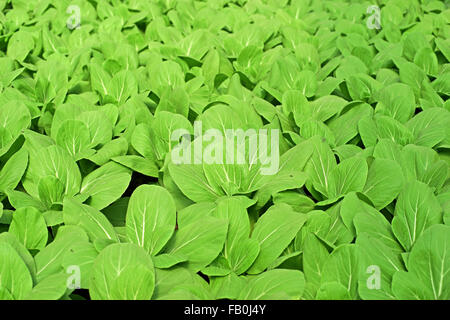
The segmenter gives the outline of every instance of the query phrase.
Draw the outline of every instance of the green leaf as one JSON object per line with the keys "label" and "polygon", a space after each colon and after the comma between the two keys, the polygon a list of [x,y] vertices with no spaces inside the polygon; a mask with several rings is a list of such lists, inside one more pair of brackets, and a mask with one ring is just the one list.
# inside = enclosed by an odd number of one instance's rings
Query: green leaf
{"label": "green leaf", "polygon": [[362,158],[356,157],[344,160],[340,163],[330,172],[329,183],[330,186],[328,196],[330,198],[332,198],[346,194],[353,191],[362,191],[366,182],[368,174],[368,168],[366,160]]}
{"label": "green leaf", "polygon": [[138,86],[135,78],[131,72],[127,70],[122,70],[115,74],[111,80],[109,88],[108,93],[119,105],[124,103],[128,98],[137,93],[138,89]]}
{"label": "green leaf", "polygon": [[30,113],[28,109],[23,102],[19,101],[11,101],[2,105],[2,107],[0,110],[0,155],[5,154],[11,146],[16,140],[22,132],[22,131],[30,126],[31,122],[31,117]]}
{"label": "green leaf", "polygon": [[92,89],[104,96],[108,95],[110,92],[110,88],[111,76],[100,66],[94,63],[91,63],[89,68],[90,70],[90,81]]}
{"label": "green leaf", "polygon": [[301,188],[305,183],[308,177],[302,172],[279,172],[275,177],[276,180],[266,184],[261,188],[257,192],[255,196],[257,200],[257,206],[260,208],[264,206],[270,199],[274,195],[279,192],[291,189],[296,189]]}
{"label": "green leaf", "polygon": [[197,274],[185,268],[179,267],[174,267],[174,268],[162,270],[160,269],[156,269],[156,284],[154,294],[152,298],[156,300],[173,299],[212,299],[207,283]]}
{"label": "green leaf", "polygon": [[356,241],[358,254],[361,265],[361,276],[358,288],[359,295],[366,300],[391,300],[395,299],[391,287],[392,279],[395,273],[404,269],[402,258],[400,253],[391,249],[383,243],[383,241],[366,233],[359,233]]}
{"label": "green leaf", "polygon": [[435,225],[426,230],[417,241],[412,249],[408,259],[408,272],[402,271],[398,271],[394,276],[392,286],[393,292],[398,299],[411,300],[419,299],[432,300],[448,300],[450,297],[449,287],[445,284],[449,283],[450,270],[450,258],[448,254],[450,243],[450,231],[449,226],[439,225]]}
{"label": "green leaf", "polygon": [[217,208],[213,216],[222,219],[227,219],[229,223],[228,226],[228,231],[223,253],[225,259],[227,259],[231,270],[238,275],[246,271],[255,260],[259,252],[259,245],[257,241],[253,239],[249,239],[250,233],[250,223],[247,211],[247,207],[254,203],[252,201],[246,198],[231,197],[229,198],[224,198],[218,201]]}
{"label": "green leaf", "polygon": [[302,246],[303,252],[303,271],[307,282],[310,286],[315,288],[315,291],[319,289],[321,280],[323,273],[324,264],[327,260],[329,253],[325,245],[311,232],[307,232]]}
{"label": "green leaf", "polygon": [[442,210],[438,202],[431,189],[426,185],[417,181],[409,181],[407,189],[402,190],[398,198],[395,209],[395,215],[392,224],[393,231],[399,241],[406,250],[409,251],[427,228],[432,225],[442,223]]}
{"label": "green leaf", "polygon": [[63,199],[64,193],[64,186],[59,179],[54,176],[45,176],[40,179],[38,184],[38,188],[39,198],[44,205],[48,208],[51,208],[53,204],[61,204]]}
{"label": "green leaf", "polygon": [[450,41],[447,39],[443,40],[445,39],[436,38],[435,41],[437,48],[440,50],[447,60],[448,61],[450,62]]}
{"label": "green leaf", "polygon": [[336,160],[330,148],[327,144],[317,137],[312,140],[314,150],[313,154],[307,165],[305,170],[308,174],[315,189],[324,195],[328,195],[329,191],[330,185],[329,177],[333,169],[337,167]]}
{"label": "green leaf", "polygon": [[2,262],[0,269],[1,285],[7,293],[6,295],[15,299],[24,299],[26,295],[32,288],[32,279],[28,269],[24,262],[11,245],[6,242],[0,242],[0,259]]}
{"label": "green leaf", "polygon": [[95,111],[89,111],[81,113],[77,118],[85,124],[89,132],[90,142],[89,146],[92,148],[96,147],[100,145],[104,145],[112,140],[113,130],[111,122],[105,113],[99,110]]}
{"label": "green leaf", "polygon": [[408,121],[407,126],[412,132],[414,139],[414,144],[421,146],[433,147],[447,138],[447,129],[450,122],[450,113],[442,108],[430,108],[419,113],[410,120]]}
{"label": "green leaf", "polygon": [[154,177],[159,177],[159,169],[155,162],[151,160],[139,156],[131,155],[123,155],[121,156],[116,156],[111,158],[111,160],[120,164],[136,172],[138,172],[147,176]]}
{"label": "green leaf", "polygon": [[303,272],[295,270],[276,269],[268,271],[256,276],[250,276],[246,286],[243,288],[239,297],[240,300],[292,300],[301,298],[304,288],[305,282]]}
{"label": "green leaf", "polygon": [[[83,289],[88,289],[90,286],[90,280],[94,261],[98,255],[98,252],[94,244],[87,241],[79,241],[72,245],[67,252],[63,253],[61,264],[64,269],[66,274],[67,282],[72,288],[78,286]],[[104,240],[105,239],[97,239],[94,243]],[[108,242],[106,243],[110,244],[112,243]],[[79,279],[75,278],[79,276]]]}
{"label": "green leaf", "polygon": [[305,215],[295,212],[286,204],[273,206],[260,217],[254,227],[251,238],[257,240],[260,247],[260,251],[258,256],[253,264],[247,272],[250,274],[258,274],[265,270],[278,257],[294,238],[295,236],[306,221]]}
{"label": "green leaf", "polygon": [[286,191],[277,193],[273,196],[273,200],[274,204],[285,203],[289,205],[297,212],[303,213],[307,213],[313,210],[315,204],[313,200],[307,196],[296,192],[297,191]]}
{"label": "green leaf", "polygon": [[375,159],[370,166],[367,177],[367,181],[362,191],[364,195],[368,197],[375,207],[379,210],[385,207],[397,197],[404,185],[404,180],[401,167],[397,162],[387,159]]}
{"label": "green leaf", "polygon": [[144,157],[152,160],[156,159],[156,155],[152,145],[149,142],[151,141],[150,128],[147,124],[142,123],[137,125],[134,130],[131,137],[131,144],[136,151]]}
{"label": "green leaf", "polygon": [[197,271],[201,269],[213,261],[219,254],[223,248],[227,231],[227,222],[226,220],[209,217],[205,217],[201,224],[194,222],[179,228],[167,245],[164,252],[171,254],[184,255],[188,260],[188,267],[190,270]]}
{"label": "green leaf", "polygon": [[189,111],[189,96],[186,91],[182,88],[176,88],[172,89],[167,88],[163,93],[155,113],[158,114],[158,112],[163,111],[171,112],[179,114],[187,118]]}
{"label": "green leaf", "polygon": [[88,237],[84,231],[80,228],[75,226],[64,226],[58,229],[58,232],[54,240],[38,253],[34,258],[36,266],[36,275],[38,282],[51,275],[64,271],[62,265],[63,259],[65,254],[70,251],[70,249],[78,243],[87,241]]}
{"label": "green leaf", "polygon": [[59,300],[65,293],[67,289],[67,281],[68,275],[63,273],[59,273],[47,277],[42,280],[25,296],[24,300]]}
{"label": "green leaf", "polygon": [[64,194],[68,196],[72,196],[79,192],[81,183],[81,175],[78,166],[67,151],[58,146],[54,145],[39,150],[35,153],[31,153],[28,167],[22,182],[25,189],[29,194],[35,197],[38,197],[38,185],[40,178],[48,176],[52,176],[58,179],[64,186]]}
{"label": "green leaf", "polygon": [[76,161],[82,157],[83,153],[90,145],[90,137],[88,129],[86,125],[82,121],[78,120],[74,120],[70,119],[65,121],[60,125],[58,130],[56,134],[56,143],[63,148],[68,151],[71,155]]}
{"label": "green leaf", "polygon": [[346,244],[336,248],[327,259],[325,263],[324,262],[323,275],[321,281],[322,284],[332,282],[340,283],[345,289],[353,300],[357,298],[357,290],[359,270],[359,260],[356,252],[356,248],[354,244]]}
{"label": "green leaf", "polygon": [[130,243],[111,244],[103,250],[95,260],[90,281],[90,295],[93,300],[149,300],[153,293],[155,285],[155,273],[152,260],[142,248]]}
{"label": "green leaf", "polygon": [[198,164],[193,164],[189,165],[169,163],[168,167],[170,175],[176,184],[185,195],[190,199],[197,202],[208,201],[213,201],[223,194],[223,190],[218,190],[213,186],[210,183],[207,179],[203,171],[202,165]]}
{"label": "green leaf", "polygon": [[28,154],[26,150],[22,148],[17,152],[12,155],[5,164],[0,172],[0,190],[5,191],[9,189],[14,189],[19,183],[27,167],[28,163]]}
{"label": "green leaf", "polygon": [[121,138],[111,140],[98,150],[97,153],[86,158],[91,161],[100,166],[105,164],[114,157],[121,156],[127,153],[128,147],[128,143],[125,138],[121,137]]}
{"label": "green leaf", "polygon": [[437,57],[431,48],[427,47],[424,47],[417,51],[415,56],[414,59],[414,63],[420,67],[429,75],[433,76],[437,75],[438,71],[438,61]]}
{"label": "green leaf", "polygon": [[320,287],[316,297],[317,300],[351,300],[351,297],[346,287],[340,283],[338,282],[326,282],[328,283],[323,283]]}
{"label": "green leaf", "polygon": [[170,268],[180,263],[184,262],[188,260],[185,256],[177,254],[161,254],[154,257],[153,256],[153,261],[154,263],[156,268],[165,269]]}
{"label": "green leaf", "polygon": [[106,239],[115,241],[119,241],[117,235],[113,227],[106,217],[101,212],[94,208],[87,205],[82,204],[78,201],[73,199],[65,199],[63,206],[63,215],[65,224],[79,226],[85,230],[92,242],[96,239]]}
{"label": "green leaf", "polygon": [[186,132],[191,133],[193,129],[191,123],[184,117],[180,115],[165,111],[160,111],[155,117],[150,128],[149,135],[150,133],[151,140],[146,143],[151,142],[155,153],[158,160],[163,160],[168,152],[172,150],[175,145],[178,144],[178,141],[172,141],[172,134],[178,130],[182,130]]}
{"label": "green leaf", "polygon": [[[32,278],[19,295],[10,275],[18,271],[0,256],[0,299],[57,299],[62,300],[107,299],[203,300],[222,299],[382,300],[447,298],[444,239],[436,245],[427,232],[450,224],[450,14],[447,0],[377,1],[373,5],[356,1],[297,0],[143,1],[52,1],[0,0],[0,244],[9,244]],[[7,285],[1,272],[8,274]],[[431,244],[437,248],[421,250]]]}
{"label": "green leaf", "polygon": [[416,106],[415,100],[414,93],[411,87],[401,83],[394,83],[383,88],[375,94],[378,103],[376,111],[393,118],[403,123],[407,121],[413,116]]}
{"label": "green leaf", "polygon": [[12,234],[8,232],[4,232],[0,234],[0,242],[4,242],[9,244],[19,255],[26,265],[33,280],[34,283],[36,279],[36,266],[33,257],[24,245]]}
{"label": "green leaf", "polygon": [[210,282],[211,290],[214,294],[215,299],[238,299],[240,294],[246,285],[246,280],[242,277],[238,277],[235,273],[231,273],[226,276],[222,277],[212,277]]}
{"label": "green leaf", "polygon": [[[308,223],[307,221],[308,230],[314,233],[322,241],[331,248],[341,244],[349,243],[353,240],[353,236],[351,232],[344,223],[340,215],[341,203],[335,204],[326,211],[314,210],[308,213]],[[297,236],[297,241],[299,240]]]}
{"label": "green leaf", "polygon": [[39,250],[45,247],[48,239],[48,235],[47,226],[45,222],[44,218],[41,212],[36,209],[32,207],[25,207],[19,209],[14,212],[12,221],[9,230],[10,233],[16,236],[19,241],[28,249],[35,249]]}
{"label": "green leaf", "polygon": [[101,210],[120,198],[127,188],[130,182],[131,178],[130,170],[114,162],[109,162],[93,171],[84,177],[81,184],[80,194],[87,198],[88,198],[87,203],[94,208]]}
{"label": "green leaf", "polygon": [[20,30],[15,32],[9,40],[8,45],[7,51],[7,55],[13,59],[20,60],[18,61],[23,61],[27,56],[34,48],[35,44],[32,34],[29,32]]}
{"label": "green leaf", "polygon": [[333,133],[335,137],[335,142],[337,146],[343,145],[348,142],[358,134],[358,124],[359,120],[366,116],[370,116],[373,114],[373,110],[368,104],[362,103],[357,103],[349,110],[337,117],[332,118],[327,124],[330,129]]}
{"label": "green leaf", "polygon": [[150,255],[157,255],[169,240],[174,232],[176,221],[176,211],[175,204],[169,192],[165,189],[159,186],[149,185],[141,185],[135,190],[131,196],[128,206],[126,218],[127,236],[130,241],[144,248]]}

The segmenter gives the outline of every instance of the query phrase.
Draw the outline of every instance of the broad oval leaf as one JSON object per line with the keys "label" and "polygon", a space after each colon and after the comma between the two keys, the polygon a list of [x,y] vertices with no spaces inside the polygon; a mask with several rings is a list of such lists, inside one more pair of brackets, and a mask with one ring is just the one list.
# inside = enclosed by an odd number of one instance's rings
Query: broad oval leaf
{"label": "broad oval leaf", "polygon": [[174,200],[168,191],[162,187],[154,185],[140,185],[133,193],[129,201],[126,218],[127,236],[130,241],[144,248],[149,254],[154,255],[158,254],[171,237],[175,230],[176,218],[176,210]]}

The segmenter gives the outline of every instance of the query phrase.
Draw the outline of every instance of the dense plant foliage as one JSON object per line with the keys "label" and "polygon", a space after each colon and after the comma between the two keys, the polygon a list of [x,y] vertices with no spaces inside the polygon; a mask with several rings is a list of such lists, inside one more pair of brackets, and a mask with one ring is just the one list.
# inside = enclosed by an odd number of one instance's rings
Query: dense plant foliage
{"label": "dense plant foliage", "polygon": [[[408,0],[349,1],[319,0],[72,0],[0,0],[0,299],[314,299],[450,299],[450,10],[448,1]],[[264,162],[212,162],[203,160],[180,163],[173,160],[174,150],[200,150],[217,156],[218,150],[198,139],[211,128],[222,134],[231,129],[255,133],[259,139],[276,137],[270,151],[276,172],[263,174]],[[245,151],[251,155],[251,133]],[[216,147],[225,143],[216,133]],[[175,130],[185,133],[173,140]]]}

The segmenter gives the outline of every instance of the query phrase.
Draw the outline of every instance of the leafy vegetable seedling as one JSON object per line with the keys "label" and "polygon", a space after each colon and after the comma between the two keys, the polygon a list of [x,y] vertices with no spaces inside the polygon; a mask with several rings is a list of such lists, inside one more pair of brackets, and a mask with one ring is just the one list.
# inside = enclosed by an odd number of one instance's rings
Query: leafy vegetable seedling
{"label": "leafy vegetable seedling", "polygon": [[175,299],[198,300],[323,300],[450,300],[450,1],[415,0],[343,1],[309,0],[147,0],[54,0],[38,1],[0,0],[0,300],[164,300]]}

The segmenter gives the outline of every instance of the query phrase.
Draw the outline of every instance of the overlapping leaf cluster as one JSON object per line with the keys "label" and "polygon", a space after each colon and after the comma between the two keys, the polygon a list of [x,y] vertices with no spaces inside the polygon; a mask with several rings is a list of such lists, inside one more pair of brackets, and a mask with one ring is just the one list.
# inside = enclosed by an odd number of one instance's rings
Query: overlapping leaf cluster
{"label": "overlapping leaf cluster", "polygon": [[[148,0],[0,0],[0,193],[0,299],[79,299],[85,288],[93,299],[450,299],[450,101],[450,11],[448,1],[408,0],[376,0],[381,9],[381,29],[368,28],[370,1],[254,0]],[[192,133],[194,120],[202,120],[203,129],[280,129],[280,170],[275,176],[263,176],[251,165],[175,165],[169,157],[177,141],[170,141],[171,132],[180,128]],[[78,6],[81,19],[78,29],[68,28],[68,21],[78,20],[68,6]]]}

